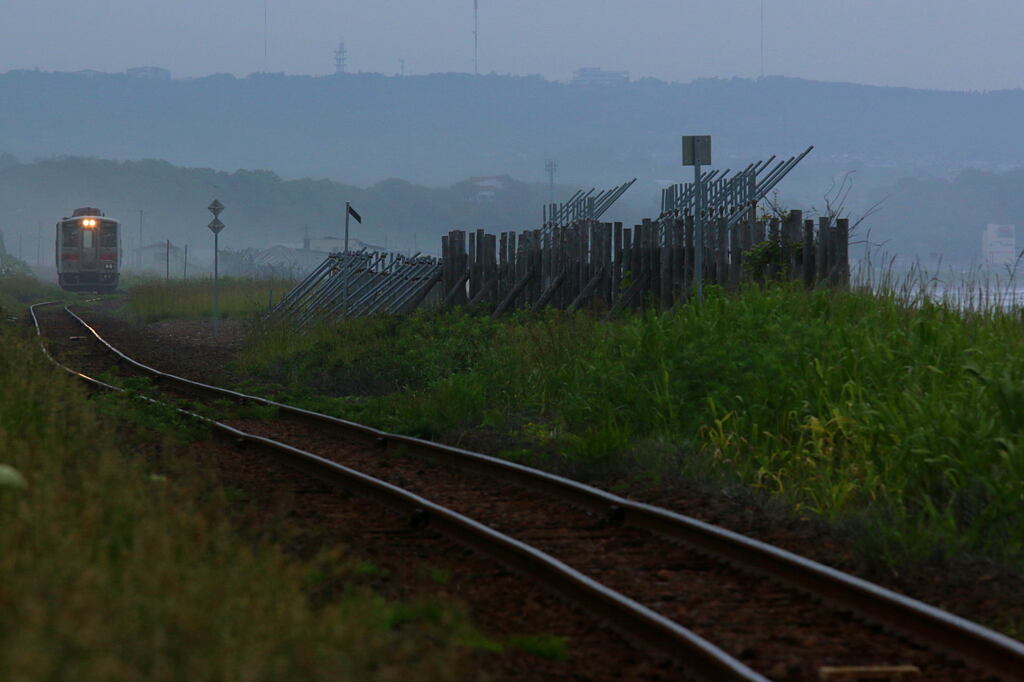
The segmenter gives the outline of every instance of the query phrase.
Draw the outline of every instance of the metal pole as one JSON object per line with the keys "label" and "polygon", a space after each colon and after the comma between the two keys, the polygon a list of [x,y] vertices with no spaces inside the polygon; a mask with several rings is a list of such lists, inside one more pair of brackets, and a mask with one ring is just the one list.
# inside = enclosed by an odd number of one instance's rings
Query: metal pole
{"label": "metal pole", "polygon": [[170,243],[169,239],[166,240],[165,263],[165,280],[169,282],[169,279]]}
{"label": "metal pole", "polygon": [[139,237],[137,266],[141,269],[142,263],[143,232],[143,216],[144,212],[141,208],[139,211]]}
{"label": "metal pole", "polygon": [[187,281],[187,275],[188,253],[188,247],[187,243],[184,247],[183,275],[183,279]]}
{"label": "metal pole", "polygon": [[[349,253],[349,231],[350,209],[350,202],[346,202],[345,217],[345,227],[344,252],[346,255],[346,260]],[[349,285],[351,273],[346,273],[344,296],[346,315],[349,305]]]}
{"label": "metal pole", "polygon": [[216,337],[219,333],[219,235],[215,232],[214,270],[213,312],[214,317],[213,322],[213,333]]}
{"label": "metal pole", "polygon": [[704,229],[702,213],[703,207],[702,173],[700,164],[695,164],[695,175],[694,184],[695,188],[694,217],[695,237],[695,260],[694,265],[695,287],[698,302],[703,301],[703,271]]}

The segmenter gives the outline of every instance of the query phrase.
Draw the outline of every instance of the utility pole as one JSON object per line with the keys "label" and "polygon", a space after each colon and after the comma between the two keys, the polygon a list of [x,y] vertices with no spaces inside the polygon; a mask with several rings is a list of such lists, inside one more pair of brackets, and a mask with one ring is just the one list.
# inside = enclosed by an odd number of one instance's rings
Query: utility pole
{"label": "utility pole", "polygon": [[139,241],[137,251],[137,265],[141,270],[142,264],[143,232],[143,218],[144,212],[141,208],[139,211]]}
{"label": "utility pole", "polygon": [[550,159],[545,162],[545,170],[549,179],[549,203],[554,203],[554,182],[558,167],[557,161]]}
{"label": "utility pole", "polygon": [[474,29],[473,33],[474,39],[474,71],[475,75],[479,75],[478,60],[478,0],[474,0]]}
{"label": "utility pole", "polygon": [[169,266],[170,262],[170,242],[168,238],[166,241],[165,264],[165,281],[169,281],[169,276],[170,270]]}
{"label": "utility pole", "polygon": [[404,77],[405,73],[405,59],[403,58],[399,60],[400,62],[400,74],[403,78]]}

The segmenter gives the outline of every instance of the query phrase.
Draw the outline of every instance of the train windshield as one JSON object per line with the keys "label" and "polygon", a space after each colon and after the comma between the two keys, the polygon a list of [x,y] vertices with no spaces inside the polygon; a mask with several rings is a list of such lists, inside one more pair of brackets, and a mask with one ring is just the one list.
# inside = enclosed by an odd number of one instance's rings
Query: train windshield
{"label": "train windshield", "polygon": [[117,225],[114,223],[105,221],[101,223],[100,232],[100,240],[99,245],[102,247],[117,247]]}
{"label": "train windshield", "polygon": [[80,231],[79,227],[77,223],[65,223],[62,227],[62,245],[66,247],[75,247],[79,245],[79,240],[78,236]]}

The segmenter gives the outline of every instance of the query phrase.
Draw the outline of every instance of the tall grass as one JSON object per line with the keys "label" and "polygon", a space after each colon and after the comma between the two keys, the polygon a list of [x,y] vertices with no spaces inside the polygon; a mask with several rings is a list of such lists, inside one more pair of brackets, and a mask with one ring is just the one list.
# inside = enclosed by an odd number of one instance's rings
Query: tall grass
{"label": "tall grass", "polygon": [[[186,280],[168,280],[152,278],[129,280],[123,284],[129,294],[127,312],[132,318],[144,322],[149,322],[170,319],[198,319],[211,316],[213,312],[213,278],[205,278]],[[246,319],[266,310],[294,286],[291,280],[231,278],[226,277],[219,280],[219,309],[222,318]]]}
{"label": "tall grass", "polygon": [[[500,323],[458,314],[442,315],[432,322],[437,332],[423,335],[423,323],[354,322],[306,336],[290,335],[290,345],[257,340],[242,360],[243,367],[260,374],[282,366],[292,368],[286,382],[294,388],[310,383],[342,385],[367,357],[386,371],[400,372],[410,356],[393,350],[420,343],[419,354],[442,357],[453,347],[463,359],[430,379],[411,382],[412,389],[381,397],[337,400],[333,407],[345,416],[428,437],[449,437],[467,430],[505,433],[511,449],[553,452],[570,469],[613,474],[648,466],[732,477],[785,500],[806,513],[837,519],[855,518],[870,527],[868,551],[896,562],[934,557],[983,556],[1024,565],[1024,326],[1020,312],[993,307],[965,310],[951,303],[890,289],[880,292],[809,292],[783,286],[731,296],[713,295],[702,305],[683,306],[666,314],[643,314],[608,323],[583,315],[546,314],[513,318]],[[359,336],[374,325],[391,333]]]}
{"label": "tall grass", "polygon": [[307,561],[286,558],[272,543],[243,540],[228,524],[225,497],[187,469],[167,478],[151,475],[142,462],[117,451],[124,439],[101,417],[82,389],[44,361],[36,344],[0,324],[0,564],[0,680],[332,680],[461,679],[468,675],[465,650],[457,641],[465,632],[465,622],[451,609],[436,604],[410,605],[389,603],[368,592],[353,588],[339,598],[312,606],[308,595],[346,580],[344,555],[336,554]]}
{"label": "tall grass", "polygon": [[30,268],[22,261],[9,254],[0,252],[0,314],[20,313],[23,306],[45,300],[54,300],[74,297],[74,295],[64,292],[55,285],[40,282],[32,273]]}

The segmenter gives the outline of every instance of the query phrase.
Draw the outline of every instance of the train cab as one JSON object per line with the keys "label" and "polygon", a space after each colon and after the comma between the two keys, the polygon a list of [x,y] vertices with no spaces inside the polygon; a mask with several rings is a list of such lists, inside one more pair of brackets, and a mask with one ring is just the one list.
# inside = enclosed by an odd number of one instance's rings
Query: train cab
{"label": "train cab", "polygon": [[90,207],[74,209],[71,217],[63,218],[56,226],[56,262],[60,286],[65,290],[80,291],[110,292],[116,289],[119,278],[120,254],[120,225],[118,221],[105,217],[101,210]]}

